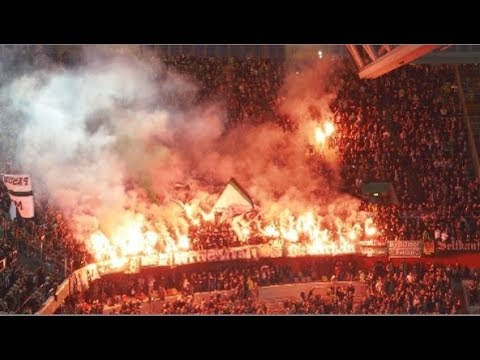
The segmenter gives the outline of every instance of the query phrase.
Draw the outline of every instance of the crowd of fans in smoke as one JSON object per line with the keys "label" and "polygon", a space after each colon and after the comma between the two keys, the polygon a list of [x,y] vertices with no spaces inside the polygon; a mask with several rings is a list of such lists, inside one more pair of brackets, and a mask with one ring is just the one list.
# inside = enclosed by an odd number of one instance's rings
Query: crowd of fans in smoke
{"label": "crowd of fans in smoke", "polygon": [[[115,314],[146,313],[150,310],[142,311],[142,307],[152,303],[158,303],[155,313],[166,314],[264,314],[275,313],[298,314],[455,314],[466,310],[462,305],[461,292],[457,292],[462,279],[473,279],[478,285],[478,272],[458,265],[448,266],[426,265],[422,263],[394,266],[391,262],[386,264],[378,263],[369,269],[357,271],[352,264],[336,264],[332,272],[321,276],[315,263],[308,264],[301,271],[295,272],[288,266],[262,265],[231,265],[218,271],[180,272],[168,275],[126,275],[109,279],[101,279],[92,281],[88,290],[68,297],[58,313]],[[259,287],[297,282],[317,282],[327,279],[328,292],[315,293],[320,288],[313,286],[308,293],[302,292],[298,297],[270,300],[259,297]],[[363,287],[363,293],[355,298],[355,293]],[[347,282],[337,283],[337,280],[351,280],[357,283]],[[475,299],[471,299],[471,304],[475,304]]]}
{"label": "crowd of fans in smoke", "polygon": [[[331,84],[338,89],[336,98],[332,104],[336,131],[331,143],[337,146],[341,161],[341,178],[344,190],[355,195],[361,195],[361,185],[370,181],[388,181],[393,183],[399,202],[394,205],[381,205],[377,207],[375,223],[379,229],[379,236],[385,239],[452,241],[459,240],[466,242],[480,241],[480,180],[473,180],[470,156],[454,72],[450,66],[407,66],[374,80],[360,80],[351,65],[342,64],[331,69]],[[232,58],[178,56],[159,56],[168,68],[194,79],[199,88],[193,101],[199,102],[218,101],[224,105],[227,115],[227,127],[273,121],[288,131],[294,131],[295,125],[292,120],[279,113],[278,108],[283,99],[279,93],[287,70],[284,63],[274,60],[253,58],[240,60]],[[7,225],[9,234],[18,238],[17,227],[24,230],[20,236],[29,239],[31,247],[27,249],[42,257],[58,278],[92,261],[83,245],[74,239],[67,222],[59,211],[45,201],[37,200],[35,220],[26,222],[20,218]],[[49,47],[2,47],[2,59],[21,56],[25,61],[16,63],[12,60],[13,71],[1,73],[0,85],[4,85],[18,74],[38,67],[71,66],[76,57]],[[11,114],[0,114],[0,173],[23,171],[15,162],[13,139],[21,122],[12,121]],[[227,225],[201,227],[192,237],[192,249],[207,249],[239,245],[239,240]],[[371,304],[383,304],[388,310],[396,307],[391,297],[410,298],[408,281],[401,293],[380,294],[373,291],[367,306],[362,309],[368,312]],[[9,195],[0,184],[0,208],[7,212],[10,206]],[[16,279],[29,279],[28,271],[15,264],[10,271],[18,275]],[[304,298],[316,308],[325,307],[326,303],[312,294]],[[388,278],[388,283],[404,286],[402,280],[406,275]],[[427,272],[416,278],[425,287],[430,279]],[[441,311],[451,311],[455,304],[443,304],[444,293],[440,305]],[[171,102],[187,101],[173,93]],[[9,288],[18,281],[12,277],[7,283]],[[343,298],[347,300],[349,292],[342,290]],[[34,289],[25,285],[26,293]],[[420,299],[423,305],[429,295]],[[418,300],[413,307],[417,312]]]}

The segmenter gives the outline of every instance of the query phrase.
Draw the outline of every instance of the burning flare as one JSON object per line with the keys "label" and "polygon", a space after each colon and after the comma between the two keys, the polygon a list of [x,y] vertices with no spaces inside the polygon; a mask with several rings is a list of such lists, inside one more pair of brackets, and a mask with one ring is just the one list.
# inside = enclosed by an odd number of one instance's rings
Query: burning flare
{"label": "burning flare", "polygon": [[370,237],[372,237],[376,234],[377,230],[376,229],[372,224],[373,224],[373,220],[370,218],[365,221],[365,234]]}
{"label": "burning flare", "polygon": [[327,121],[321,126],[317,126],[315,129],[315,139],[318,145],[323,145],[328,138],[334,133],[335,129],[334,125],[331,121]]}
{"label": "burning flare", "polygon": [[[242,244],[246,245],[253,236],[260,237],[271,246],[278,246],[278,242],[291,247],[303,246],[308,255],[354,253],[357,242],[364,238],[370,238],[375,235],[377,231],[372,218],[368,218],[364,221],[359,220],[352,222],[343,220],[337,216],[332,218],[332,214],[321,216],[312,211],[295,214],[289,208],[272,215],[261,219],[257,217],[247,222],[241,215],[225,221]],[[214,226],[212,213],[206,213],[200,207],[200,202],[194,199],[187,204],[180,204],[183,211],[180,215],[166,213],[164,218],[160,218],[150,221],[142,214],[136,213],[106,232],[98,231],[91,234],[87,242],[97,261],[112,260],[112,267],[121,267],[129,256],[142,255],[154,255],[192,250],[192,237],[196,231],[202,232],[206,225]],[[349,219],[357,217],[361,213],[349,214]]]}

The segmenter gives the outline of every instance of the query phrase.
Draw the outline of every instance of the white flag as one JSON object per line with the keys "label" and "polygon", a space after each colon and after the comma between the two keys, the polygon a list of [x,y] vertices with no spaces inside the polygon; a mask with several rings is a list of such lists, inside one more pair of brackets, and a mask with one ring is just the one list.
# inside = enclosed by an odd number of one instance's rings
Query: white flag
{"label": "white flag", "polygon": [[16,206],[15,205],[13,201],[12,200],[9,211],[10,219],[13,220],[16,218],[17,214]]}
{"label": "white flag", "polygon": [[214,206],[215,212],[222,212],[224,217],[225,216],[228,218],[250,211],[254,208],[253,201],[247,193],[233,177],[225,187]]}
{"label": "white flag", "polygon": [[34,209],[33,194],[32,189],[31,180],[29,175],[15,175],[3,174],[3,181],[5,185],[8,190],[10,197],[12,201],[15,205],[18,211],[23,218],[30,218],[34,217]]}

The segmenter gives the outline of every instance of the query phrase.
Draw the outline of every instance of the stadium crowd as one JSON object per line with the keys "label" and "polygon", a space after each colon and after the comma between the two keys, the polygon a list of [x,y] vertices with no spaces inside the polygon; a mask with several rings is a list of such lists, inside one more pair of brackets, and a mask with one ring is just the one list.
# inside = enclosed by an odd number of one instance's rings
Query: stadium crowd
{"label": "stadium crowd", "polygon": [[326,296],[314,295],[312,290],[307,297],[303,292],[299,300],[286,300],[284,304],[289,314],[433,314],[459,314],[462,306],[462,301],[459,295],[454,295],[451,284],[453,275],[452,269],[432,266],[428,269],[424,269],[421,265],[415,265],[405,272],[390,265],[388,270],[384,272],[383,276],[375,276],[371,270],[367,277],[367,293],[358,304],[354,303],[355,286],[333,286]]}
{"label": "stadium crowd", "polygon": [[[312,288],[306,295],[303,291],[298,298],[292,297],[283,299],[281,310],[274,308],[271,302],[259,296],[259,287],[272,285],[296,283],[293,276],[286,275],[295,271],[288,266],[277,267],[273,266],[235,265],[231,264],[222,271],[186,272],[176,272],[167,277],[163,274],[156,277],[142,274],[124,275],[108,279],[103,278],[92,281],[88,289],[82,293],[76,293],[69,297],[57,313],[117,314],[122,313],[141,313],[142,304],[158,303],[155,313],[168,314],[266,314],[279,312],[289,314],[454,314],[462,312],[462,298],[458,290],[462,279],[473,279],[478,287],[478,271],[457,265],[449,266],[427,265],[420,263],[410,265],[406,263],[396,266],[390,263],[376,263],[373,268],[352,272],[349,283],[338,283],[335,274],[341,264],[336,263],[327,277],[313,277],[311,272],[297,281],[304,283],[313,283]],[[322,279],[327,282],[329,288],[326,294],[317,294],[318,284]],[[353,296],[360,285],[365,287],[365,295],[357,299]],[[315,268],[316,264],[308,264],[309,268]],[[341,272],[348,273],[346,266]],[[471,299],[472,304],[479,300]]]}
{"label": "stadium crowd", "polygon": [[468,283],[466,291],[467,291],[468,301],[469,306],[476,306],[480,305],[480,273],[477,271],[475,271],[470,278],[471,281]]}
{"label": "stadium crowd", "polygon": [[[408,66],[375,80],[365,82],[357,77],[350,63],[335,67],[331,77],[338,89],[336,98],[330,107],[336,112],[335,121],[338,129],[336,139],[342,162],[341,172],[344,190],[361,196],[361,185],[370,181],[389,181],[393,183],[399,200],[398,206],[384,206],[378,214],[384,237],[403,239],[435,238],[436,230],[440,230],[444,240],[480,241],[480,180],[471,180],[471,164],[453,70],[447,66]],[[203,58],[181,55],[161,58],[167,67],[193,78],[199,86],[197,101],[216,100],[222,99],[226,105],[230,127],[247,122],[260,123],[267,121],[288,122],[287,118],[278,114],[279,93],[286,70],[285,64],[267,59],[229,59],[210,57]],[[59,226],[56,232],[60,240],[69,236],[63,227]],[[212,244],[200,244],[206,248],[221,247],[222,241],[211,240]],[[5,211],[9,206],[8,197],[2,192],[2,207]],[[51,58],[68,63],[64,55],[50,54]],[[228,232],[230,229],[205,229],[204,231]],[[46,215],[56,223],[56,217],[47,210]],[[12,124],[2,120],[2,126]],[[222,239],[231,238],[226,232]]]}
{"label": "stadium crowd", "polygon": [[452,281],[458,281],[462,275],[470,276],[470,270],[467,268],[468,274],[460,274],[460,268],[431,266],[427,267],[422,263],[396,269],[391,263],[376,276],[372,273],[369,274],[368,288],[366,297],[362,300],[355,313],[366,314],[458,314],[462,305],[461,298],[453,292]]}
{"label": "stadium crowd", "polygon": [[338,144],[343,164],[342,174],[345,190],[361,195],[361,185],[371,181],[386,181],[393,183],[399,202],[395,205],[382,205],[378,212],[378,221],[385,237],[404,240],[417,239],[444,241],[480,241],[480,209],[478,205],[480,198],[480,181],[472,176],[472,167],[466,134],[453,68],[448,66],[408,66],[375,80],[362,82],[354,73],[343,68],[339,74],[342,85],[332,106],[337,111],[336,124],[340,130]]}
{"label": "stadium crowd", "polygon": [[18,262],[9,264],[5,269],[0,272],[0,313],[35,313],[53,293],[61,280],[62,282],[62,277],[53,275],[46,276],[41,266],[36,271],[32,271]]}
{"label": "stadium crowd", "polygon": [[[392,181],[399,203],[377,206],[375,222],[383,239],[411,240],[480,242],[480,180],[472,177],[472,167],[454,72],[450,66],[406,66],[377,79],[365,81],[358,78],[351,64],[344,62],[332,69],[332,83],[338,93],[331,106],[335,114],[336,135],[333,140],[341,157],[341,177],[344,190],[358,196],[362,196],[361,185],[371,181]],[[219,101],[225,106],[229,127],[250,123],[276,122],[287,131],[294,131],[293,121],[277,111],[282,100],[279,93],[287,70],[285,63],[274,60],[254,58],[248,59],[159,55],[167,67],[194,79],[199,88],[194,101],[199,102]],[[67,223],[59,211],[45,201],[37,201],[36,216],[32,223],[19,218],[1,226],[7,240],[20,237],[30,245],[26,248],[37,253],[44,262],[52,266],[46,268],[55,279],[60,279],[73,270],[92,261],[85,248],[74,239]],[[360,308],[359,312],[454,312],[459,309],[445,286],[438,287],[450,278],[446,271],[432,274],[427,271],[415,274],[414,286],[407,278],[410,274],[387,274],[380,282],[381,292],[375,286],[369,290],[369,296]],[[48,47],[22,47],[2,46],[2,60],[20,56],[26,60],[13,66],[14,72],[1,72],[0,85],[4,85],[19,73],[41,66],[72,66],[75,57]],[[21,305],[9,293],[22,294],[17,299],[26,299],[41,286],[50,287],[44,293],[49,293],[55,281],[33,281],[36,275],[19,264],[2,273],[2,309],[9,311]],[[258,287],[266,284],[259,269],[244,273],[193,274],[185,279],[195,292],[234,289],[249,280]],[[207,249],[236,246],[239,241],[232,229],[225,225],[192,228],[192,249]],[[21,124],[11,121],[11,114],[0,112],[0,173],[20,171],[14,159],[13,135]],[[354,311],[349,302],[350,293],[343,288],[325,299],[312,294],[301,299],[306,305],[288,304],[287,309],[315,311]],[[0,183],[0,208],[7,213],[11,202],[6,189]],[[269,284],[292,280],[292,276],[282,275],[280,269],[275,269],[273,277],[267,276]],[[182,310],[200,307],[186,301],[169,308]],[[217,308],[224,297],[212,299],[208,309]],[[253,311],[264,311],[252,303],[246,307]],[[137,306],[133,304],[123,310],[134,312]],[[398,303],[404,301],[411,305],[402,308]],[[187,101],[173,96],[172,101]],[[98,304],[93,311],[100,311]],[[263,242],[261,238],[251,242]]]}
{"label": "stadium crowd", "polygon": [[201,271],[195,270],[178,272],[180,271],[159,270],[152,274],[117,274],[91,281],[87,291],[72,294],[66,302],[61,311],[68,313],[72,311],[86,313],[99,310],[98,304],[105,304],[109,308],[115,307],[120,308],[126,304],[155,300],[164,301],[167,296],[180,296],[180,301],[166,306],[171,306],[169,311],[177,307],[185,307],[193,311],[198,304],[191,301],[194,294],[222,292],[221,296],[213,295],[212,300],[216,309],[222,304],[226,305],[227,299],[235,299],[239,301],[239,305],[244,301],[252,301],[258,297],[259,287],[264,286],[317,281],[328,281],[333,275],[336,280],[342,281],[353,280],[355,276],[355,268],[352,262],[344,263],[340,261],[335,262],[333,270],[326,268],[325,261],[317,260],[303,262],[299,268],[295,270],[290,265],[276,265],[271,263],[253,264],[218,264],[207,270]]}

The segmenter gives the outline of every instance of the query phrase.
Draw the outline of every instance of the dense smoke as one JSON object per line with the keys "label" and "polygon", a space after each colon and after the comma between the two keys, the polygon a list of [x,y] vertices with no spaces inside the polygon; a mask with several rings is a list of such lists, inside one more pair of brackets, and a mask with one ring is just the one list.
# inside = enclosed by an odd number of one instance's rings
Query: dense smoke
{"label": "dense smoke", "polygon": [[[109,238],[122,230],[122,225],[137,218],[142,232],[146,221],[148,230],[160,231],[174,224],[180,233],[185,233],[188,228],[180,207],[173,201],[172,188],[177,182],[191,183],[193,178],[202,180],[196,183],[194,201],[208,213],[217,195],[204,184],[224,184],[234,176],[249,192],[266,217],[276,216],[286,209],[295,214],[306,211],[314,211],[323,215],[345,213],[343,220],[353,213],[359,204],[351,198],[337,193],[338,176],[328,177],[313,175],[305,156],[318,120],[332,118],[328,105],[334,94],[325,92],[323,80],[328,70],[325,65],[317,64],[301,73],[287,76],[282,94],[284,100],[279,109],[297,123],[299,129],[289,134],[276,125],[244,126],[225,132],[223,104],[198,104],[193,100],[198,86],[191,80],[170,71],[154,56],[123,47],[121,54],[90,48],[83,49],[80,65],[69,68],[38,68],[16,78],[1,89],[1,101],[12,112],[21,114],[24,125],[18,134],[16,156],[23,171],[32,175],[36,192],[46,192],[72,222],[77,238],[83,240],[100,228]],[[335,160],[329,152],[324,162],[333,167]]]}

